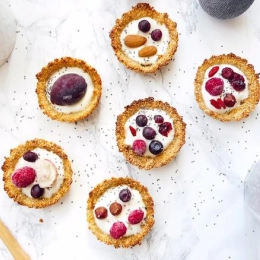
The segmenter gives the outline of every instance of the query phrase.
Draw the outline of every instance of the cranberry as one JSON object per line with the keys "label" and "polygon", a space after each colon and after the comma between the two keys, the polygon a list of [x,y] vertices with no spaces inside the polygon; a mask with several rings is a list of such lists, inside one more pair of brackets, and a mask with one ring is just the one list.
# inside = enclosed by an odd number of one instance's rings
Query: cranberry
{"label": "cranberry", "polygon": [[233,107],[235,105],[236,101],[236,99],[234,95],[229,93],[230,94],[226,94],[224,98],[224,102],[227,107]]}
{"label": "cranberry", "polygon": [[153,155],[157,155],[163,151],[163,145],[160,141],[154,140],[149,144],[149,150]]}
{"label": "cranberry", "polygon": [[208,77],[212,77],[218,72],[219,68],[219,66],[216,66],[212,67],[208,74]]}
{"label": "cranberry", "polygon": [[155,123],[163,123],[164,122],[164,118],[160,115],[155,115],[154,117]]}
{"label": "cranberry", "polygon": [[147,125],[148,120],[146,116],[144,115],[138,115],[136,118],[136,123],[139,127],[143,127]]}
{"label": "cranberry", "polygon": [[122,205],[116,202],[115,202],[111,204],[109,208],[110,211],[113,216],[116,216],[120,214],[122,210]]}
{"label": "cranberry", "polygon": [[102,219],[106,218],[108,213],[106,208],[104,207],[99,207],[95,209],[95,212],[96,218],[101,219]]}
{"label": "cranberry", "polygon": [[139,30],[145,33],[149,31],[151,26],[149,21],[145,20],[141,20],[138,24],[138,26]]}
{"label": "cranberry", "polygon": [[149,127],[144,127],[143,132],[143,136],[148,140],[153,140],[155,138],[156,134],[156,132],[153,128]]}
{"label": "cranberry", "polygon": [[165,122],[160,125],[159,126],[159,133],[162,135],[167,137],[169,132],[173,129],[172,126],[173,125],[169,122]]}
{"label": "cranberry", "polygon": [[207,92],[211,95],[213,96],[217,96],[221,94],[223,92],[224,86],[224,81],[222,79],[214,77],[214,78],[209,79],[206,83],[205,87]]}
{"label": "cranberry", "polygon": [[234,75],[234,71],[230,68],[228,67],[226,67],[222,69],[222,74],[221,72],[222,77],[229,80],[232,79],[233,75]]}

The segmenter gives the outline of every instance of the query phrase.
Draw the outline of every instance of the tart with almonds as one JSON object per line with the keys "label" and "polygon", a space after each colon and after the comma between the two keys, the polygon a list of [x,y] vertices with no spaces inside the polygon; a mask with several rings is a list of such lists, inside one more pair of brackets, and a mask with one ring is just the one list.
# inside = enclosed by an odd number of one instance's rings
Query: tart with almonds
{"label": "tart with almonds", "polygon": [[125,107],[125,111],[117,117],[116,130],[117,144],[120,152],[122,152],[127,161],[141,169],[150,170],[148,169],[160,167],[165,165],[175,158],[178,153],[185,142],[185,133],[186,125],[181,117],[177,112],[175,108],[171,107],[168,103],[160,101],[155,101],[152,97],[144,99],[140,99]]}
{"label": "tart with almonds", "polygon": [[177,24],[170,19],[167,13],[159,13],[147,3],[139,3],[128,12],[123,14],[121,18],[116,20],[116,22],[110,33],[111,44],[118,59],[121,62],[128,68],[143,73],[152,73],[166,65],[170,62],[177,49],[178,43],[178,34],[176,29]]}
{"label": "tart with almonds", "polygon": [[9,157],[6,158],[2,166],[3,174],[4,188],[8,195],[8,196],[21,205],[31,208],[42,208],[47,207],[55,203],[68,192],[72,181],[72,171],[70,162],[61,147],[54,143],[41,139],[33,139],[11,150]]}
{"label": "tart with almonds", "polygon": [[99,184],[89,193],[89,197],[87,203],[87,221],[92,232],[99,240],[109,245],[112,245],[116,248],[121,247],[126,248],[141,244],[141,242],[146,235],[151,229],[154,224],[154,202],[148,191],[148,189],[138,182],[128,177],[121,177],[119,178],[112,178],[104,181]]}
{"label": "tart with almonds", "polygon": [[101,78],[95,69],[82,60],[69,57],[62,57],[64,58],[56,59],[48,64],[35,76],[38,79],[36,91],[38,98],[39,105],[44,114],[55,120],[66,122],[74,122],[82,120],[89,116],[99,104],[102,88]]}
{"label": "tart with almonds", "polygon": [[255,71],[253,66],[249,62],[231,53],[226,55],[213,56],[209,59],[204,60],[203,64],[198,69],[195,80],[195,96],[200,108],[207,114],[212,117],[221,121],[238,121],[248,116],[258,103],[260,96],[260,87],[258,79],[258,75]]}

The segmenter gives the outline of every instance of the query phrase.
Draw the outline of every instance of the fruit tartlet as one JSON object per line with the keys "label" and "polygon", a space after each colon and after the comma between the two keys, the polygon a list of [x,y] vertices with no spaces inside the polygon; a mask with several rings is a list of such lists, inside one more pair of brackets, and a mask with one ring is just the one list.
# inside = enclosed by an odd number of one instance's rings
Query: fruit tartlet
{"label": "fruit tartlet", "polygon": [[140,99],[125,107],[125,111],[117,117],[116,130],[117,144],[120,152],[122,152],[128,162],[142,169],[147,170],[165,165],[175,158],[177,154],[185,142],[185,133],[186,125],[181,117],[177,112],[175,108],[171,107],[167,102],[157,101],[150,97],[145,99]]}
{"label": "fruit tartlet", "polygon": [[6,158],[2,166],[3,174],[4,188],[10,198],[22,205],[32,208],[43,208],[51,205],[55,203],[63,196],[67,193],[72,182],[72,171],[70,161],[60,146],[42,139],[34,139],[27,142],[10,151],[10,156]]}
{"label": "fruit tartlet", "polygon": [[141,243],[144,237],[151,229],[154,223],[154,205],[153,200],[149,193],[147,188],[142,185],[138,182],[128,177],[122,178],[112,178],[104,181],[99,184],[89,193],[89,197],[87,203],[87,219],[90,231],[101,241],[116,248],[121,247],[127,248]]}
{"label": "fruit tartlet", "polygon": [[139,3],[128,12],[123,14],[121,18],[116,20],[116,22],[110,33],[111,44],[119,61],[123,63],[127,68],[144,73],[152,73],[169,63],[177,49],[178,43],[178,34],[176,29],[177,24],[170,19],[167,13],[159,13],[147,3]]}
{"label": "fruit tartlet", "polygon": [[207,114],[212,117],[221,121],[237,121],[247,117],[259,102],[260,94],[260,87],[258,79],[258,75],[255,71],[253,66],[246,60],[231,53],[230,54],[217,56],[213,56],[209,59],[204,60],[203,64],[198,69],[195,80],[195,96],[200,108]]}
{"label": "fruit tartlet", "polygon": [[98,105],[101,97],[102,87],[101,79],[96,70],[85,62],[85,61],[69,57],[62,57],[64,58],[56,59],[48,64],[35,76],[38,79],[36,91],[40,108],[42,109],[44,114],[55,120],[67,122],[73,122],[85,119],[87,117],[91,114]]}

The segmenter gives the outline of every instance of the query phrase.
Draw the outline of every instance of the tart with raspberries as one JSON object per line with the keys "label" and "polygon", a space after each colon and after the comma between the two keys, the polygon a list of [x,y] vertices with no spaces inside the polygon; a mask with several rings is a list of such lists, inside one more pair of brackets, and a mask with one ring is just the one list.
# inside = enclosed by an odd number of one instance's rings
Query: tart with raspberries
{"label": "tart with raspberries", "polygon": [[35,76],[38,79],[36,91],[38,98],[39,105],[44,114],[55,120],[67,122],[75,122],[84,119],[90,115],[98,105],[101,97],[102,87],[101,78],[95,69],[82,60],[69,57],[62,57],[64,58],[56,59],[48,64]]}
{"label": "tart with raspberries", "polygon": [[120,152],[122,152],[127,161],[141,169],[150,170],[148,169],[160,167],[165,165],[175,158],[177,154],[185,142],[185,133],[186,125],[181,117],[177,112],[175,108],[171,107],[168,103],[160,101],[156,101],[151,97],[145,99],[141,99],[133,102],[129,105],[125,107],[125,111],[117,117],[116,130],[117,144]]}
{"label": "tart with raspberries", "polygon": [[141,243],[146,234],[149,232],[154,224],[154,202],[148,191],[148,189],[138,182],[128,177],[121,177],[119,178],[112,178],[104,181],[99,184],[89,193],[89,197],[87,203],[87,219],[90,231],[101,241],[116,248],[121,247],[125,248],[134,246]]}
{"label": "tart with raspberries", "polygon": [[10,151],[10,156],[6,158],[2,166],[3,174],[4,188],[10,198],[22,205],[32,208],[43,208],[54,204],[63,196],[67,193],[72,182],[72,171],[70,161],[60,146],[42,139],[34,139],[27,142]]}
{"label": "tart with raspberries", "polygon": [[116,23],[110,32],[111,44],[119,61],[123,63],[127,68],[144,73],[152,73],[166,65],[170,62],[177,49],[178,43],[178,34],[176,29],[177,24],[170,19],[167,13],[159,13],[147,3],[139,3],[128,12],[124,13],[121,18],[116,20]]}
{"label": "tart with raspberries", "polygon": [[217,56],[213,56],[209,59],[206,59],[198,69],[195,80],[195,93],[196,99],[201,109],[210,116],[221,121],[238,121],[248,116],[258,103],[260,96],[260,87],[258,79],[258,75],[255,71],[253,66],[246,60],[231,53],[230,54]]}

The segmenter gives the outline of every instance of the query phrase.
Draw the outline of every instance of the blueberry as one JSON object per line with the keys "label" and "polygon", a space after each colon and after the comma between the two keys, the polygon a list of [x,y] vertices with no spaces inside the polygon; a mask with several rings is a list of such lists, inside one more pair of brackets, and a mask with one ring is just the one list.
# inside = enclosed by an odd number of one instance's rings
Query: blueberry
{"label": "blueberry", "polygon": [[44,189],[42,188],[37,184],[35,184],[31,189],[31,196],[34,198],[40,198],[44,193]]}
{"label": "blueberry", "polygon": [[131,197],[131,192],[130,190],[126,188],[127,189],[122,189],[119,194],[119,197],[121,201],[126,202],[130,201]]}
{"label": "blueberry", "polygon": [[141,127],[143,127],[147,125],[148,120],[146,116],[144,115],[138,115],[136,118],[136,124]]}
{"label": "blueberry", "polygon": [[156,132],[153,128],[149,127],[144,127],[143,131],[143,135],[147,140],[151,140],[155,138],[156,134]]}
{"label": "blueberry", "polygon": [[157,41],[161,40],[162,36],[162,31],[160,29],[157,29],[153,30],[151,34],[151,38],[155,41]]}
{"label": "blueberry", "polygon": [[149,31],[151,26],[149,22],[146,20],[141,20],[138,24],[138,26],[139,30],[145,33]]}
{"label": "blueberry", "polygon": [[38,155],[36,153],[29,151],[25,152],[23,155],[23,159],[26,161],[30,162],[34,162],[38,159]]}
{"label": "blueberry", "polygon": [[161,153],[163,150],[163,145],[160,141],[154,140],[150,143],[149,147],[149,151],[154,155],[157,155]]}

